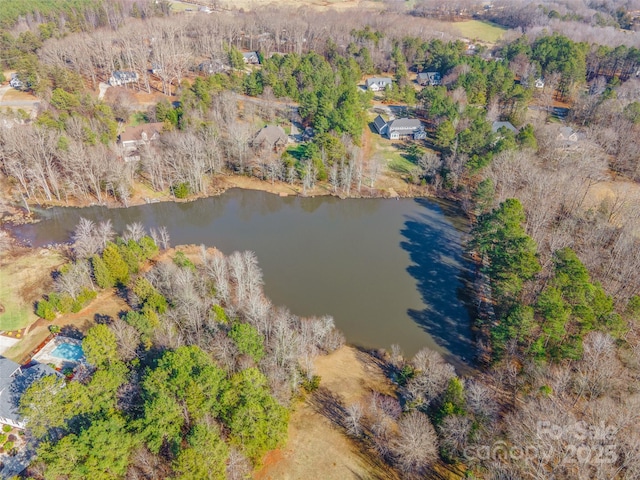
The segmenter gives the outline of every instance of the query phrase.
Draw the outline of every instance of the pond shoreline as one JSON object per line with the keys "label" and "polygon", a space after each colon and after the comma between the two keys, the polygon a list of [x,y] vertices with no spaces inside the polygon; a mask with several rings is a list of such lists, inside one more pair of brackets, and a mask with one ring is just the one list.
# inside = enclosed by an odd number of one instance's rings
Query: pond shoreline
{"label": "pond shoreline", "polygon": [[[36,211],[59,207],[68,208],[82,208],[98,206],[113,209],[126,208],[156,203],[187,203],[206,198],[217,197],[232,189],[260,191],[283,197],[297,197],[301,198],[327,196],[343,199],[418,198],[427,198],[443,200],[454,202],[460,206],[461,197],[451,192],[441,191],[434,193],[427,188],[407,183],[405,189],[399,191],[391,187],[382,189],[363,187],[360,192],[355,191],[349,195],[339,194],[331,192],[328,185],[321,184],[315,186],[304,193],[299,185],[291,185],[281,181],[271,182],[248,176],[232,175],[219,175],[213,178],[206,194],[197,194],[181,199],[163,193],[149,190],[152,196],[145,196],[139,193],[133,195],[126,205],[121,202],[111,199],[102,203],[74,198],[65,202],[59,201],[37,201],[24,199],[18,204],[8,188],[0,196],[0,229],[11,235],[10,227],[24,224],[40,222]],[[136,184],[138,190],[144,185]]]}
{"label": "pond shoreline", "polygon": [[[235,251],[253,250],[260,260],[268,296],[278,305],[285,305],[298,315],[307,316],[330,314],[336,318],[338,326],[356,346],[377,347],[400,343],[410,355],[427,343],[436,348],[434,338],[442,338],[444,347],[462,358],[470,358],[469,313],[462,308],[461,293],[468,284],[465,272],[472,271],[464,252],[464,245],[469,226],[465,215],[454,202],[423,198],[405,198],[397,200],[350,198],[345,201],[329,196],[306,197],[296,196],[281,197],[267,192],[232,187],[225,194],[190,202],[168,202],[113,209],[97,206],[86,208],[60,208],[40,212],[41,222],[7,227],[23,244],[33,247],[66,244],[80,215],[97,223],[110,219],[116,231],[122,231],[128,223],[139,222],[150,228],[167,227],[172,243],[177,245],[196,244],[214,245],[227,255]],[[457,297],[461,302],[450,302]]]}

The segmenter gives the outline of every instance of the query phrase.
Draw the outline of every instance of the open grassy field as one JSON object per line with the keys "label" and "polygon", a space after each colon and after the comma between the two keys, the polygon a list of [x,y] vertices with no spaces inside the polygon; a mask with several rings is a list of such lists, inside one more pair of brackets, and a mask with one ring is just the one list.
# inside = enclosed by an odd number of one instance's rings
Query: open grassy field
{"label": "open grassy field", "polygon": [[475,20],[468,20],[470,21],[458,22],[453,24],[460,32],[465,37],[472,39],[476,39],[484,42],[493,43],[497,42],[505,32],[504,28],[490,22]]}
{"label": "open grassy field", "polygon": [[50,272],[65,262],[64,258],[57,252],[45,249],[23,251],[19,250],[3,254],[0,258],[0,316],[0,330],[5,331],[17,330],[27,326],[37,320],[33,306],[35,301],[39,299],[50,287],[52,283]]}

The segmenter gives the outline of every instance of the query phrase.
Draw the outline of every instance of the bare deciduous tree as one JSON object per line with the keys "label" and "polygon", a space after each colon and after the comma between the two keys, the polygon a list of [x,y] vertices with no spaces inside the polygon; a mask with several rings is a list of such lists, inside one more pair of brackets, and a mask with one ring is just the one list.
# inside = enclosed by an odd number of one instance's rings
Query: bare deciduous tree
{"label": "bare deciduous tree", "polygon": [[391,448],[398,466],[405,475],[409,478],[420,478],[426,473],[431,465],[438,457],[438,440],[434,429],[426,415],[418,412],[412,412],[402,417],[398,424],[398,435],[392,440]]}

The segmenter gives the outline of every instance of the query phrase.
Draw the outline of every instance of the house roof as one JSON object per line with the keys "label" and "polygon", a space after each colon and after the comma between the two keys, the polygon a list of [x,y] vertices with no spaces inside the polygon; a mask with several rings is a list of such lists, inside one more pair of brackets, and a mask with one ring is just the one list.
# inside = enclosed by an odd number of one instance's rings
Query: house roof
{"label": "house roof", "polygon": [[252,61],[256,62],[259,61],[259,57],[257,53],[258,52],[252,51],[254,52],[246,52],[242,54],[245,60],[246,59],[248,61]]}
{"label": "house roof", "polygon": [[514,133],[518,133],[518,129],[511,124],[510,122],[506,121],[496,121],[492,123],[492,132],[495,133],[502,127],[506,128]]}
{"label": "house roof", "polygon": [[156,134],[161,134],[164,124],[160,122],[153,123],[143,124],[133,127],[127,127],[124,131],[120,136],[120,142],[134,141],[138,141],[142,139],[142,135],[144,132],[149,140]]}
{"label": "house roof", "polygon": [[0,389],[3,386],[5,379],[10,379],[16,371],[20,368],[19,364],[9,359],[4,357],[0,357]]}
{"label": "house roof", "polygon": [[373,123],[378,132],[382,132],[382,130],[385,126],[388,123],[379,115],[374,119]]}
{"label": "house roof", "polygon": [[397,130],[416,130],[422,127],[422,123],[419,119],[399,118],[401,119],[396,119],[388,123],[388,128],[390,132]]}
{"label": "house roof", "polygon": [[[20,399],[26,390],[36,381],[46,376],[55,375],[62,378],[61,374],[45,364],[37,364],[33,366],[23,370],[21,375],[16,375],[6,378],[3,376],[0,380],[0,416],[18,422],[21,418],[18,411]],[[3,375],[16,365],[18,370],[20,369],[19,365],[7,359],[2,358],[4,366],[1,366]]]}
{"label": "house roof", "polygon": [[366,80],[366,86],[368,87],[374,84],[388,85],[392,84],[392,79],[388,77],[372,77]]}
{"label": "house roof", "polygon": [[568,138],[576,132],[572,128],[568,126],[564,126],[559,129],[559,136],[561,136],[564,138]]}
{"label": "house roof", "polygon": [[267,125],[260,130],[256,135],[253,140],[254,144],[259,144],[266,143],[267,145],[274,146],[280,143],[287,143],[288,137],[284,130],[279,126],[271,125]]}
{"label": "house roof", "polygon": [[130,71],[114,71],[113,70],[112,75],[115,79],[122,80],[135,79],[138,77],[137,76],[136,72]]}

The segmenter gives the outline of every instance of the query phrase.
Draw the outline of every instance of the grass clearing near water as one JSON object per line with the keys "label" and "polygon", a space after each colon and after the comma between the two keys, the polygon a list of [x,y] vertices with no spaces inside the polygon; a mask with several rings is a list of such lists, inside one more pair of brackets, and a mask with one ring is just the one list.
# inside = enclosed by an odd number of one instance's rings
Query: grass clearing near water
{"label": "grass clearing near water", "polygon": [[464,36],[470,39],[476,39],[484,42],[495,43],[500,39],[506,30],[505,28],[491,22],[476,20],[468,20],[470,21],[458,22],[453,24],[461,33]]}
{"label": "grass clearing near water", "polygon": [[33,303],[39,299],[52,284],[50,272],[64,263],[64,258],[56,252],[48,250],[34,250],[17,258],[8,253],[0,259],[0,304],[4,310],[0,314],[0,330],[7,331],[17,330],[27,326],[36,321],[37,317],[34,312]]}

